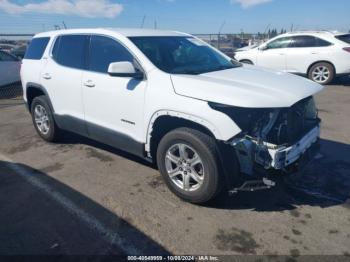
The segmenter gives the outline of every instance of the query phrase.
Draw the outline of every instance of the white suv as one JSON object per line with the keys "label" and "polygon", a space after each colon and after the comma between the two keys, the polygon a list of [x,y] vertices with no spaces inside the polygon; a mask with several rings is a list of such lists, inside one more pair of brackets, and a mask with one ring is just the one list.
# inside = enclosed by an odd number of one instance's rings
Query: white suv
{"label": "white suv", "polygon": [[313,82],[296,76],[240,64],[234,61],[199,39],[185,33],[152,30],[126,29],[82,29],[57,31],[38,34],[34,37],[24,58],[21,73],[25,101],[32,116],[34,125],[39,135],[47,141],[57,141],[62,130],[68,130],[121,149],[156,163],[167,185],[177,196],[194,203],[202,203],[211,199],[223,188],[234,191],[268,188],[274,184],[270,174],[276,171],[293,172],[306,159],[317,145],[320,129],[320,123],[312,96],[324,87]]}
{"label": "white suv", "polygon": [[350,75],[350,34],[333,33],[325,31],[319,32],[298,32],[288,33],[278,36],[259,46],[248,50],[236,52],[235,57],[237,61],[292,73],[303,75],[308,77],[314,81],[321,84],[327,84],[331,82],[335,76]]}

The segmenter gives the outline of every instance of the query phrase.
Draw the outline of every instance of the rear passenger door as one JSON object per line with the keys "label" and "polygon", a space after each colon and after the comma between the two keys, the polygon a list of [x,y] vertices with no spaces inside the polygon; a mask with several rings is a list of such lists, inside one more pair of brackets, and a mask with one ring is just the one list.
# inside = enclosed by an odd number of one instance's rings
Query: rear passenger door
{"label": "rear passenger door", "polygon": [[144,96],[146,85],[146,80],[124,77],[110,76],[108,73],[109,64],[113,62],[122,62],[127,61],[135,64],[135,59],[128,49],[117,40],[106,36],[92,35],[90,40],[87,71],[83,73],[82,80],[85,114],[85,119],[87,123],[89,136],[97,140],[125,150],[137,154],[142,140],[142,132]]}
{"label": "rear passenger door", "polygon": [[62,35],[57,37],[52,48],[51,55],[41,75],[41,82],[47,91],[51,99],[56,116],[56,120],[61,127],[75,132],[77,133],[86,134],[86,130],[84,120],[84,114],[82,96],[82,88],[81,84],[83,71],[86,67],[86,52],[89,36],[87,35]]}
{"label": "rear passenger door", "polygon": [[287,71],[292,73],[307,74],[308,67],[315,62],[319,61],[330,60],[329,56],[330,52],[328,47],[332,44],[322,39],[313,36],[305,35],[299,36],[292,36],[292,42],[287,54],[286,65]]}

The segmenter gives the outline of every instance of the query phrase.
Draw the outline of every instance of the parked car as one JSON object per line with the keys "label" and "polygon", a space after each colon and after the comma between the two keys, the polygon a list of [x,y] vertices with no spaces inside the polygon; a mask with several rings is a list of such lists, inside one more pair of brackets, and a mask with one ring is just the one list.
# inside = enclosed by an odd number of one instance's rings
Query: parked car
{"label": "parked car", "polygon": [[21,63],[18,58],[6,52],[2,51],[0,51],[0,86],[3,86],[18,82],[20,81],[20,69]]}
{"label": "parked car", "polygon": [[11,52],[11,51],[14,47],[14,45],[10,44],[0,43],[0,50],[6,52]]}
{"label": "parked car", "polygon": [[46,141],[58,141],[63,130],[68,130],[121,149],[155,163],[171,191],[184,200],[196,203],[204,203],[216,196],[218,192],[224,188],[232,192],[268,188],[274,185],[272,173],[292,173],[311,156],[317,146],[320,130],[320,122],[312,95],[323,89],[321,85],[296,76],[238,63],[199,39],[188,34],[168,31],[129,29],[76,29],[41,33],[34,37],[23,60],[21,75],[25,101],[32,116],[33,123],[39,135]]}
{"label": "parked car", "polygon": [[287,33],[276,37],[254,49],[238,52],[236,52],[235,59],[241,62],[297,74],[303,75],[320,84],[328,84],[337,76],[350,75],[350,34],[334,33],[326,31],[318,32],[297,32]]}
{"label": "parked car", "polygon": [[24,45],[16,47],[11,50],[11,54],[12,54],[17,57],[21,59],[23,59],[24,56],[26,51],[27,47],[26,45]]}

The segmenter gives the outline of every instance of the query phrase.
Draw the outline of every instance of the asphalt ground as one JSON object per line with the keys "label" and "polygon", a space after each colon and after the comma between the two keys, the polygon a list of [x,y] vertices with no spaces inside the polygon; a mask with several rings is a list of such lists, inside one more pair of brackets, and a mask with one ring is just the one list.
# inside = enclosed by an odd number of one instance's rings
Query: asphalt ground
{"label": "asphalt ground", "polygon": [[248,193],[240,193],[231,197],[225,194],[206,206],[196,206],[182,201],[169,192],[156,169],[151,165],[133,156],[99,143],[74,135],[66,135],[60,144],[45,143],[36,134],[29,115],[20,99],[0,99],[0,255],[17,254],[55,255],[59,254],[74,255],[163,254],[197,254],[234,255],[238,254],[265,255],[287,255],[295,258],[304,255],[350,255],[350,78],[342,78],[316,96],[320,116],[323,120],[321,140],[321,156],[310,165],[301,176],[290,179],[270,190]]}

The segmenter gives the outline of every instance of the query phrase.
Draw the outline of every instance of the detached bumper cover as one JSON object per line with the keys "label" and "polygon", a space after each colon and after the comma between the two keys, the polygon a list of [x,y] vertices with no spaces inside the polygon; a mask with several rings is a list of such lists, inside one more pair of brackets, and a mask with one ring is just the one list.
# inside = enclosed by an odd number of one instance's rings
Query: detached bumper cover
{"label": "detached bumper cover", "polygon": [[259,141],[251,137],[238,138],[230,144],[235,147],[236,152],[240,165],[241,172],[250,175],[254,175],[254,167],[259,166],[266,170],[283,170],[294,163],[303,158],[303,156],[310,152],[312,147],[317,144],[320,134],[320,126],[317,125],[305,135],[296,143],[293,145],[288,147],[281,145],[276,145],[265,142]]}
{"label": "detached bumper cover", "polygon": [[284,147],[275,149],[270,147],[267,144],[267,148],[272,160],[271,163],[271,167],[275,169],[281,169],[288,166],[292,164],[302,157],[303,154],[315,143],[316,143],[320,135],[320,128],[321,127],[317,126],[308,133],[300,140],[292,146],[286,148]]}

